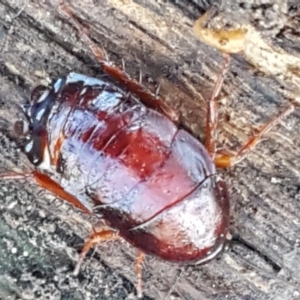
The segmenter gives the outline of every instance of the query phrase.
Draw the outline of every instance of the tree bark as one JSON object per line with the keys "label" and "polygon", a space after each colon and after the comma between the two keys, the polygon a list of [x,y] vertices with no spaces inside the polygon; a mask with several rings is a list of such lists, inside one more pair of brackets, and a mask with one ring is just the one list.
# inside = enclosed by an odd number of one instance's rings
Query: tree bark
{"label": "tree bark", "polygon": [[[300,250],[299,246],[300,218],[300,171],[300,137],[297,129],[300,125],[300,115],[297,109],[271,132],[242,163],[226,171],[220,171],[227,181],[231,196],[231,229],[233,239],[219,258],[203,266],[180,266],[167,263],[148,256],[144,266],[144,299],[206,299],[300,299]],[[100,244],[95,253],[88,255],[78,277],[73,277],[72,272],[78,258],[78,253],[97,221],[95,217],[90,217],[37,188],[29,182],[11,181],[0,181],[0,299],[134,299],[136,278],[134,271],[135,250],[125,243],[112,242]],[[194,36],[192,26],[196,19],[211,6],[200,1],[156,1],[122,0],[86,1],[71,1],[70,5],[87,29],[94,41],[105,49],[110,60],[119,65],[125,64],[126,70],[132,77],[138,78],[141,70],[144,84],[153,92],[160,86],[159,93],[166,102],[180,113],[183,125],[201,140],[204,136],[206,103],[222,64],[222,57],[218,51],[203,43]],[[21,117],[19,105],[27,100],[31,90],[38,84],[47,84],[52,80],[73,71],[95,77],[105,76],[87,46],[81,42],[76,30],[57,10],[59,1],[16,1],[0,0],[0,131],[1,135],[0,160],[1,171],[24,169],[28,163],[23,153],[18,152],[18,140],[12,132],[14,122]],[[288,106],[293,99],[286,99],[275,73],[264,75],[261,71],[249,64],[247,55],[235,53],[222,92],[218,141],[220,148],[236,150],[243,144],[258,126],[268,121]],[[281,48],[297,60],[300,56],[291,46]],[[287,17],[288,26],[295,26]],[[277,40],[275,35],[267,41]],[[177,279],[178,269],[182,274]],[[295,74],[299,66],[295,65]]]}

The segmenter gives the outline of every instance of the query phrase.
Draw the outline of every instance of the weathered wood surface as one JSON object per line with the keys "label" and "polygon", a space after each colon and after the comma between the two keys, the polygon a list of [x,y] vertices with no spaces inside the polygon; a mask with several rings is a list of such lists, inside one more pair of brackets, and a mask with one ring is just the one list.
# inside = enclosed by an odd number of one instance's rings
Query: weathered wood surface
{"label": "weathered wood surface", "polygon": [[[223,173],[230,188],[232,208],[232,229],[235,239],[218,259],[204,266],[187,266],[182,269],[182,275],[173,288],[179,266],[167,264],[149,256],[145,262],[144,281],[145,299],[164,299],[170,289],[174,289],[169,299],[300,299],[300,171],[300,140],[299,136],[300,114],[298,109],[269,135],[243,163]],[[109,243],[98,246],[97,253],[85,260],[79,276],[74,279],[72,271],[84,240],[88,235],[96,221],[84,215],[26,182],[7,181],[1,182],[0,197],[0,299],[133,299],[135,291],[134,252],[127,244]],[[85,21],[94,40],[105,48],[110,59],[119,64],[124,60],[127,72],[138,78],[140,69],[144,75],[143,80],[153,91],[160,84],[160,93],[170,105],[181,112],[184,124],[196,135],[203,138],[205,106],[204,99],[208,97],[222,61],[219,52],[195,39],[192,29],[193,21],[209,7],[195,1],[123,1],[119,0],[89,1],[72,1],[72,6],[80,18]],[[0,162],[1,170],[21,169],[26,163],[24,155],[17,152],[18,143],[11,131],[13,123],[20,115],[17,106],[25,101],[34,86],[72,71],[83,73],[93,76],[103,76],[88,48],[80,42],[77,33],[68,22],[58,14],[56,1],[18,1],[0,0],[0,38],[1,42],[0,65],[0,121],[1,135]],[[271,77],[258,76],[241,55],[235,55],[223,89],[224,99],[222,103],[219,141],[220,145],[235,149],[244,142],[251,133],[251,126],[257,126],[268,120],[288,105],[288,101],[279,94],[277,82]]]}

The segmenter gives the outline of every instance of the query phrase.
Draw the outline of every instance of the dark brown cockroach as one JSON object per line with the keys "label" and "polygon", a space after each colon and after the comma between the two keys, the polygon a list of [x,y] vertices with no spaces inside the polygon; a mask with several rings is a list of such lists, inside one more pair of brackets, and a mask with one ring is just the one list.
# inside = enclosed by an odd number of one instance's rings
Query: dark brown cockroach
{"label": "dark brown cockroach", "polygon": [[179,128],[173,121],[177,121],[177,114],[123,71],[105,60],[102,50],[95,45],[84,32],[68,7],[60,7],[62,12],[78,29],[98,60],[103,70],[125,86],[129,94],[110,83],[83,75],[72,73],[55,81],[51,87],[38,86],[32,93],[30,103],[24,106],[25,120],[16,124],[15,128],[29,139],[24,149],[27,157],[36,168],[33,172],[1,174],[1,178],[30,178],[40,186],[85,212],[100,215],[109,227],[91,235],[84,247],[75,271],[76,274],[84,257],[93,245],[104,240],[124,239],[139,250],[136,263],[138,297],[142,295],[141,286],[142,262],[144,254],[156,256],[166,261],[190,263],[195,262],[204,263],[217,256],[223,248],[229,225],[229,199],[225,182],[217,175],[216,167],[228,167],[241,160],[274,125],[293,110],[292,106],[261,128],[258,134],[247,142],[234,157],[216,152],[215,140],[217,121],[217,99],[229,62],[229,56],[224,55],[225,62],[208,105],[205,146],[187,132]]}

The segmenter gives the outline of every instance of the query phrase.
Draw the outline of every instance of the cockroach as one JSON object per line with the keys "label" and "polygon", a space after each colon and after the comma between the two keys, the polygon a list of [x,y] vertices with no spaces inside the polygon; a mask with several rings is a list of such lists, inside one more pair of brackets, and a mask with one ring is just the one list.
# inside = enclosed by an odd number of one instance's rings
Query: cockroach
{"label": "cockroach", "polygon": [[205,263],[214,258],[222,251],[229,230],[230,208],[229,197],[226,184],[217,173],[216,167],[224,168],[234,165],[246,156],[260,140],[262,136],[272,128],[283,118],[292,112],[294,107],[290,106],[279,115],[261,128],[256,136],[251,138],[234,156],[218,153],[215,142],[218,110],[217,100],[229,65],[229,55],[224,54],[224,65],[219,75],[207,107],[206,136],[204,145],[177,124],[178,116],[164,101],[155,96],[139,83],[132,79],[122,70],[106,60],[103,51],[93,43],[77,21],[69,7],[60,6],[60,11],[72,22],[97,59],[104,72],[123,85],[127,92],[109,82],[79,74],[72,73],[55,81],[51,87],[39,86],[33,90],[29,103],[23,106],[24,120],[15,123],[16,130],[28,140],[23,150],[34,167],[34,171],[21,173],[5,173],[0,176],[4,179],[15,178],[30,179],[44,189],[89,214],[95,214],[105,221],[107,228],[93,233],[84,246],[74,273],[79,272],[79,267],[89,249],[101,241],[108,240],[124,239],[138,250],[136,265],[138,297],[142,296],[142,262],[145,255],[152,255],[167,261],[179,263]]}

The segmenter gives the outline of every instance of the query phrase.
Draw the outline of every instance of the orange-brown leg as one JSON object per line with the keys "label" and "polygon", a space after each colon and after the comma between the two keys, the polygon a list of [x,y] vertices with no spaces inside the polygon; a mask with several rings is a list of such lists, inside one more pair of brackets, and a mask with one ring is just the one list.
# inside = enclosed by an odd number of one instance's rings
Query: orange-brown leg
{"label": "orange-brown leg", "polygon": [[93,213],[85,206],[75,197],[67,192],[57,183],[53,180],[47,175],[42,173],[40,173],[37,171],[33,171],[31,172],[17,173],[13,172],[5,173],[0,174],[0,178],[3,179],[28,179],[33,180],[36,184],[55,195],[57,197],[70,203],[74,206],[80,209],[84,212],[89,213]]}
{"label": "orange-brown leg", "polygon": [[[76,207],[87,213],[92,213],[89,209],[82,204],[79,200],[72,195],[65,191],[59,184],[54,181],[47,175],[36,171],[30,172],[22,172],[24,173],[9,172],[0,174],[0,179],[8,180],[13,179],[27,179],[35,181],[35,183],[56,196],[70,203]],[[75,267],[74,271],[74,275],[77,275],[84,259],[89,250],[95,245],[101,242],[109,240],[116,240],[120,238],[119,233],[115,231],[109,229],[105,229],[98,232],[92,233],[89,238],[85,243],[80,255],[79,259]],[[142,263],[144,258],[144,254],[139,251],[136,261],[137,287],[137,292],[140,298],[142,295]]]}
{"label": "orange-brown leg", "polygon": [[[105,229],[100,231],[92,233],[88,239],[85,243],[83,248],[80,254],[79,259],[75,267],[73,274],[76,276],[78,275],[80,268],[89,250],[96,245],[104,241],[107,241],[120,239],[119,233],[110,229]],[[142,267],[143,261],[145,256],[144,253],[139,250],[136,259],[135,264],[137,280],[137,292],[138,298],[142,298],[142,273],[143,265]]]}
{"label": "orange-brown leg", "polygon": [[230,61],[230,55],[223,52],[224,63],[220,73],[218,77],[210,99],[208,102],[207,108],[206,125],[206,131],[205,146],[208,152],[211,156],[213,158],[216,152],[216,138],[218,118],[218,106],[217,99],[219,95],[224,81],[224,77],[228,69]]}
{"label": "orange-brown leg", "polygon": [[77,276],[79,272],[80,266],[81,266],[86,255],[91,248],[95,245],[104,241],[113,240],[119,239],[119,232],[108,229],[106,229],[101,231],[92,233],[88,239],[85,243],[83,248],[80,254],[79,259],[74,270],[74,275]]}
{"label": "orange-brown leg", "polygon": [[128,91],[132,92],[134,95],[138,96],[140,100],[147,106],[160,112],[166,116],[173,121],[176,122],[179,120],[179,115],[172,109],[161,99],[157,97],[143,86],[142,84],[133,79],[122,69],[113,65],[112,63],[107,61],[104,51],[93,42],[88,36],[80,23],[76,19],[73,12],[70,7],[64,4],[61,4],[58,9],[61,14],[67,17],[80,34],[82,39],[88,46],[91,50],[98,61],[103,70],[114,79],[118,81],[124,85]]}
{"label": "orange-brown leg", "polygon": [[217,154],[214,159],[216,166],[220,168],[224,168],[232,166],[236,164],[245,158],[248,153],[260,142],[264,134],[268,132],[275,126],[285,117],[294,111],[294,105],[293,107],[292,105],[287,108],[280,114],[276,117],[261,127],[257,134],[249,139],[241,148],[236,154],[232,156],[224,154]]}
{"label": "orange-brown leg", "polygon": [[145,256],[145,254],[139,250],[138,251],[135,264],[136,268],[137,284],[137,294],[138,298],[141,298],[142,296],[142,277],[143,263]]}

